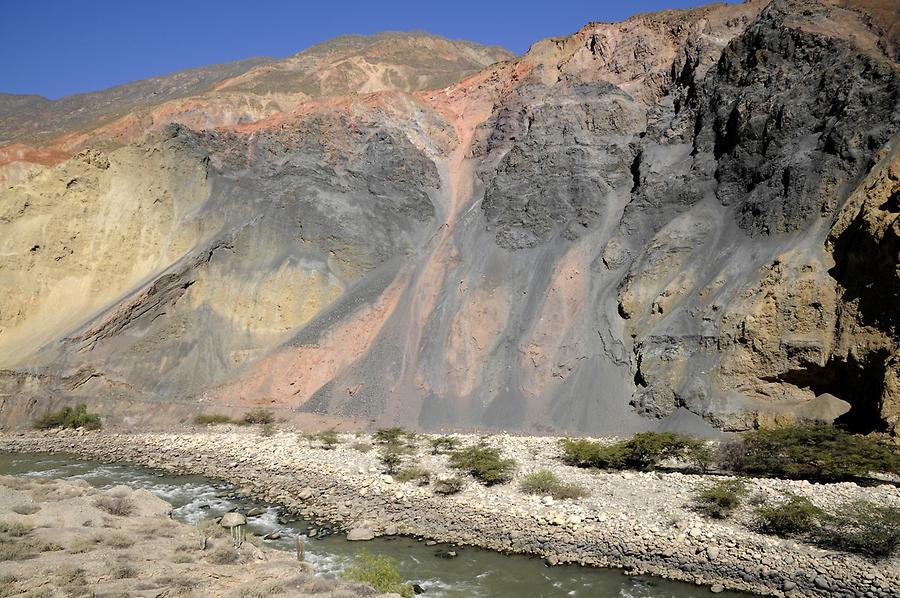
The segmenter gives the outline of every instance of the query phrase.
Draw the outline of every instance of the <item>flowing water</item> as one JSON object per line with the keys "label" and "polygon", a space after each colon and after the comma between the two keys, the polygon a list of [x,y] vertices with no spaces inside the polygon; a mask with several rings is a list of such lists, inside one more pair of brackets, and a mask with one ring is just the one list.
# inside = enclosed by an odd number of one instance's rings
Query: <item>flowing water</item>
{"label": "flowing water", "polygon": [[[538,598],[563,596],[600,598],[607,597],[636,598],[686,598],[712,596],[707,588],[644,576],[627,576],[616,570],[571,566],[546,567],[540,558],[498,553],[469,547],[454,547],[459,556],[451,559],[441,558],[438,553],[448,550],[448,546],[427,546],[422,542],[406,537],[380,538],[367,542],[348,542],[339,534],[319,539],[303,537],[310,523],[301,521],[283,522],[281,508],[248,499],[223,497],[237,489],[231,484],[198,476],[176,476],[129,464],[106,464],[66,455],[0,453],[0,474],[82,479],[101,489],[121,484],[147,490],[171,503],[174,507],[173,517],[188,524],[236,509],[246,512],[256,506],[265,509],[264,514],[250,519],[248,526],[250,533],[264,534],[279,530],[283,539],[264,542],[269,546],[294,551],[294,537],[302,535],[306,547],[306,560],[313,564],[317,572],[327,577],[336,577],[360,550],[389,555],[398,561],[402,576],[426,590],[422,596],[448,598],[493,597]],[[724,592],[717,596],[733,598],[750,595]]]}

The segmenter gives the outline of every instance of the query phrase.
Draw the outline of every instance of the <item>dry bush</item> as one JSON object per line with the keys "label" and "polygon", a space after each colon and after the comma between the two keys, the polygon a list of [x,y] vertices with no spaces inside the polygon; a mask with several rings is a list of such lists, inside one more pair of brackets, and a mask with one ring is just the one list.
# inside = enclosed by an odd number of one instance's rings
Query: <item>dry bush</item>
{"label": "dry bush", "polygon": [[96,499],[94,506],[112,515],[124,517],[130,515],[134,509],[134,503],[130,498],[123,496],[103,496]]}

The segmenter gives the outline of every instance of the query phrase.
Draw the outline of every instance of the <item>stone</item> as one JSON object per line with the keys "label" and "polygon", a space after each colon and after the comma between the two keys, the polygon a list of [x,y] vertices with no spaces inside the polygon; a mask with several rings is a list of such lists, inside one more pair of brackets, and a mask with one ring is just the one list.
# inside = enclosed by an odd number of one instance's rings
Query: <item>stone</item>
{"label": "stone", "polygon": [[297,495],[300,500],[309,500],[313,495],[313,490],[309,487],[305,487]]}
{"label": "stone", "polygon": [[715,584],[710,587],[710,591],[713,593],[722,593],[725,589],[723,585],[721,584]]}
{"label": "stone", "polygon": [[230,528],[246,524],[247,520],[245,516],[236,512],[230,512],[223,515],[220,521],[220,525],[225,528]]}
{"label": "stone", "polygon": [[830,590],[830,585],[827,579],[821,575],[815,577],[814,581],[814,585],[818,588],[826,590]]}
{"label": "stone", "polygon": [[708,546],[706,549],[706,553],[709,560],[714,560],[718,558],[720,550],[718,547],[712,546]]}
{"label": "stone", "polygon": [[266,510],[262,508],[257,507],[252,509],[251,509],[246,513],[247,517],[257,517],[265,513],[267,511]]}
{"label": "stone", "polygon": [[371,540],[375,538],[375,533],[371,529],[365,528],[352,528],[347,534],[346,539],[349,541],[367,541]]}
{"label": "stone", "polygon": [[797,586],[798,585],[794,582],[789,580],[785,580],[782,585],[782,587],[783,591],[788,592],[794,590]]}

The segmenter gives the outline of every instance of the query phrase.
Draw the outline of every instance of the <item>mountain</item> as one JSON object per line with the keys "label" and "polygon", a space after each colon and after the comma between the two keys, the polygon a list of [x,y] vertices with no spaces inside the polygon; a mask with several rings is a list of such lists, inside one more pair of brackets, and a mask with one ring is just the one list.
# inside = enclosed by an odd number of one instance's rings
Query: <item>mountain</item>
{"label": "mountain", "polygon": [[[118,95],[89,115],[67,111],[65,101],[3,100],[0,160],[0,420],[14,425],[63,400],[84,399],[115,421],[146,425],[178,421],[199,410],[232,412],[263,404],[298,422],[357,425],[397,423],[422,428],[504,429],[535,432],[624,432],[641,429],[734,430],[794,421],[838,419],[859,430],[897,430],[900,414],[899,269],[900,83],[895,7],[885,1],[759,0],[640,15],[620,23],[591,23],[571,36],[536,42],[524,56],[416,33],[341,37],[281,61],[249,65],[171,90],[159,79],[159,100],[147,99],[152,81]],[[28,125],[36,110],[60,110],[45,128]]]}

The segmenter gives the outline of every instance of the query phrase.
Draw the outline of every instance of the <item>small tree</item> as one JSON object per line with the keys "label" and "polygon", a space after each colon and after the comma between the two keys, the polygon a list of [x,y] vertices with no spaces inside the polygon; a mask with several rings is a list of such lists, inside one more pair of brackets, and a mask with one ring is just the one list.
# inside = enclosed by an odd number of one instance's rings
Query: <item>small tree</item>
{"label": "small tree", "polygon": [[381,464],[385,467],[387,474],[395,474],[402,461],[401,455],[394,451],[386,450],[381,452],[380,459]]}
{"label": "small tree", "polygon": [[321,443],[324,449],[329,450],[333,449],[340,441],[338,434],[334,429],[329,429],[318,433],[315,438]]}
{"label": "small tree", "polygon": [[489,486],[509,481],[516,467],[515,460],[501,458],[499,449],[479,444],[463,449],[457,450],[450,454],[450,465],[454,468],[466,471],[482,483]]}
{"label": "small tree", "polygon": [[429,443],[432,449],[432,454],[437,454],[454,450],[459,447],[459,441],[455,438],[448,436],[442,436],[440,437],[430,439]]}
{"label": "small tree", "polygon": [[814,541],[824,547],[867,555],[873,557],[888,557],[900,550],[900,508],[866,501],[854,501],[841,506],[837,512],[823,515],[820,519],[820,525],[813,534]]}

